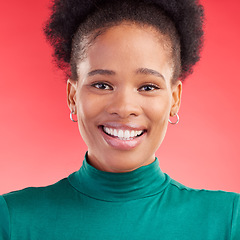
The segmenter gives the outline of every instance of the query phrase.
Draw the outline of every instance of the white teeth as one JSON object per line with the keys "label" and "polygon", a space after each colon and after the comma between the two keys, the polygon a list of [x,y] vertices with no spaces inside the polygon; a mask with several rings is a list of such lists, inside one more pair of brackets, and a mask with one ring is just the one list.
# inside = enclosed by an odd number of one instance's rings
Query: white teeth
{"label": "white teeth", "polygon": [[110,129],[106,127],[105,129],[104,127],[104,131],[109,134],[111,134]]}
{"label": "white teeth", "polygon": [[117,137],[118,135],[118,133],[116,129],[114,129],[113,135]]}
{"label": "white teeth", "polygon": [[111,133],[109,127],[107,130],[108,135],[109,134]]}
{"label": "white teeth", "polygon": [[110,135],[113,135],[113,129],[110,129]]}
{"label": "white teeth", "polygon": [[105,127],[103,127],[103,129],[107,134],[120,138],[122,140],[131,140],[131,139],[140,135],[143,133],[143,129],[142,131],[138,131],[130,130],[132,131],[126,130],[119,129],[121,130]]}
{"label": "white teeth", "polygon": [[134,137],[135,135],[135,131],[133,129],[130,134],[130,137]]}
{"label": "white teeth", "polygon": [[123,138],[124,134],[123,135],[123,130],[119,130],[118,135],[119,138]]}
{"label": "white teeth", "polygon": [[126,130],[124,136],[124,138],[130,138],[130,134],[129,130]]}
{"label": "white teeth", "polygon": [[142,132],[143,131],[136,131],[137,135],[140,135]]}

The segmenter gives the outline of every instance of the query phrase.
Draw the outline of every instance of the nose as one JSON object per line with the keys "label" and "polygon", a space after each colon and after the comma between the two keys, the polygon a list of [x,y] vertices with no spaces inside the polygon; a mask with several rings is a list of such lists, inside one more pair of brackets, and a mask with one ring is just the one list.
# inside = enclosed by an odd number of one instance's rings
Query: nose
{"label": "nose", "polygon": [[107,112],[112,115],[116,115],[122,119],[127,118],[131,116],[137,116],[141,114],[141,106],[140,99],[137,93],[136,94],[133,90],[125,89],[121,89],[123,90],[118,90],[114,93],[112,95],[111,99],[109,99],[109,103],[107,108]]}

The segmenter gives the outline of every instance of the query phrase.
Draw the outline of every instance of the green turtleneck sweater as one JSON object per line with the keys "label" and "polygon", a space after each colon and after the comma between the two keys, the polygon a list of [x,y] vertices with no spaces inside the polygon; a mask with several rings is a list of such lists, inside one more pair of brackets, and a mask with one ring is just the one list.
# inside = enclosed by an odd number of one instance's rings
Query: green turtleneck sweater
{"label": "green turtleneck sweater", "polygon": [[101,240],[124,240],[128,239],[135,240],[210,240],[240,240],[240,198],[239,194],[220,191],[197,190],[186,187],[175,181],[160,170],[158,160],[149,165],[127,173],[109,173],[100,171],[89,165],[85,159],[80,170],[52,185],[46,187],[30,188],[25,189],[0,196],[0,240],[40,240],[44,239],[51,240],[78,240],[82,239]]}

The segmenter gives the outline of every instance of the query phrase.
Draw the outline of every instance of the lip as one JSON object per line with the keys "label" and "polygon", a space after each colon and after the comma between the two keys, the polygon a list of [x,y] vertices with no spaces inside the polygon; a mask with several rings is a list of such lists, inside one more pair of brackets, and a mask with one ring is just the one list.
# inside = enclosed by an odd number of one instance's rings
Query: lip
{"label": "lip", "polygon": [[[108,123],[106,124],[100,125],[98,128],[106,143],[112,147],[119,150],[125,151],[133,149],[140,145],[146,136],[146,132],[147,134],[146,128],[143,127],[135,124],[130,124],[112,123]],[[143,134],[135,138],[127,140],[123,140],[113,136],[109,135],[103,131],[103,126],[105,127],[118,129],[127,130],[141,131],[144,130]]]}

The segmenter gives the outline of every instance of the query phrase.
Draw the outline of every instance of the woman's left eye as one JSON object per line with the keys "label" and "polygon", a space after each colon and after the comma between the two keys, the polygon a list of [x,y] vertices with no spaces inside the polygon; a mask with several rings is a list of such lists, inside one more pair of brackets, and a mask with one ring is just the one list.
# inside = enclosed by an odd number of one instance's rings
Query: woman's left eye
{"label": "woman's left eye", "polygon": [[139,91],[151,91],[155,90],[160,89],[158,86],[150,84],[146,84],[148,85],[145,85],[139,88]]}
{"label": "woman's left eye", "polygon": [[100,82],[98,82],[91,85],[92,86],[98,89],[103,90],[112,90],[112,87],[108,84]]}

